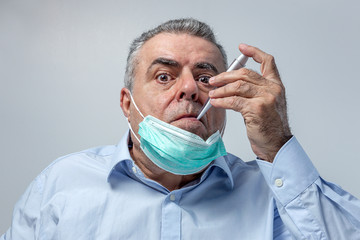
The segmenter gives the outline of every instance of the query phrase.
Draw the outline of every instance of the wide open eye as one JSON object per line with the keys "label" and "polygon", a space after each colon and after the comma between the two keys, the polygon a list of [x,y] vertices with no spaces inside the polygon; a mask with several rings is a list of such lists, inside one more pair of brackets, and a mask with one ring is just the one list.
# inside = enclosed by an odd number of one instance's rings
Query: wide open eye
{"label": "wide open eye", "polygon": [[160,74],[155,78],[160,82],[163,83],[165,83],[171,80],[171,78],[168,74],[164,73]]}
{"label": "wide open eye", "polygon": [[198,79],[198,81],[202,83],[207,84],[209,83],[210,76],[200,76]]}

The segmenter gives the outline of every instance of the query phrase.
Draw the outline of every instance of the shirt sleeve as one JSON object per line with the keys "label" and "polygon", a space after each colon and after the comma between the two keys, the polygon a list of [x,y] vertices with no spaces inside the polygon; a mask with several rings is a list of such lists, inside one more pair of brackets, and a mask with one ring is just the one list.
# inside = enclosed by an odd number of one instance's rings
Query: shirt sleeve
{"label": "shirt sleeve", "polygon": [[273,163],[257,160],[260,169],[268,185],[273,193],[280,217],[286,227],[296,239],[358,239],[360,235],[360,201],[336,185],[328,182],[322,179],[313,165],[311,161],[295,137],[292,137],[280,150],[276,156]]}
{"label": "shirt sleeve", "polygon": [[20,199],[16,204],[14,208],[12,221],[11,226],[4,235],[0,237],[0,240],[20,240],[24,239],[25,240],[38,239],[38,230],[40,218],[40,209],[42,198],[44,175],[39,175],[30,185]]}

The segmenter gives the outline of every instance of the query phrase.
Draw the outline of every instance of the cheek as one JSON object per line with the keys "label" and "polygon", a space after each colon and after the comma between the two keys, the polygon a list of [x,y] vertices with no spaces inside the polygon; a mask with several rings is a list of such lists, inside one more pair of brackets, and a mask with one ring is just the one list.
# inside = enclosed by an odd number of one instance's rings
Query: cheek
{"label": "cheek", "polygon": [[215,109],[215,111],[212,118],[210,123],[212,132],[215,132],[222,129],[224,124],[224,121],[226,121],[226,113],[225,109]]}
{"label": "cheek", "polygon": [[[162,120],[166,120],[165,116],[167,111],[168,112],[169,111],[168,109],[171,108],[173,100],[174,99],[171,94],[167,93],[161,93],[163,94],[159,94],[155,97],[148,99],[148,101],[147,103],[150,109],[149,114]],[[170,112],[174,110],[174,108],[173,108],[171,109],[170,110]]]}
{"label": "cheek", "polygon": [[205,104],[206,100],[207,102],[208,96],[209,91],[199,91],[199,95],[198,99],[199,101],[202,105]]}

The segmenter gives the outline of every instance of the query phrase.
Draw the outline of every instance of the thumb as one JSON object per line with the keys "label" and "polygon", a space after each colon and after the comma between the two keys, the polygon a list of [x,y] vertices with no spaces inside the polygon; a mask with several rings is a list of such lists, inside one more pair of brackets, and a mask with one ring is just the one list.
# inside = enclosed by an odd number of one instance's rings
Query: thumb
{"label": "thumb", "polygon": [[239,46],[239,50],[245,55],[249,57],[251,57],[257,62],[261,64],[261,71],[262,75],[266,78],[274,78],[280,81],[280,76],[277,67],[275,63],[275,60],[273,56],[255,47],[245,44],[240,44]]}

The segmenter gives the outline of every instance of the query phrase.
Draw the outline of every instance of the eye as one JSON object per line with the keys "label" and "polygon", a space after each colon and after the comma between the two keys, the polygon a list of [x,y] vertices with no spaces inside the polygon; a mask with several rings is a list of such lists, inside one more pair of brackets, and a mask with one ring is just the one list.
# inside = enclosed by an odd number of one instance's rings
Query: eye
{"label": "eye", "polygon": [[210,76],[200,76],[198,79],[198,81],[202,83],[207,84],[209,83]]}
{"label": "eye", "polygon": [[157,80],[163,83],[165,83],[171,80],[171,78],[168,74],[164,73],[160,74],[156,77]]}

